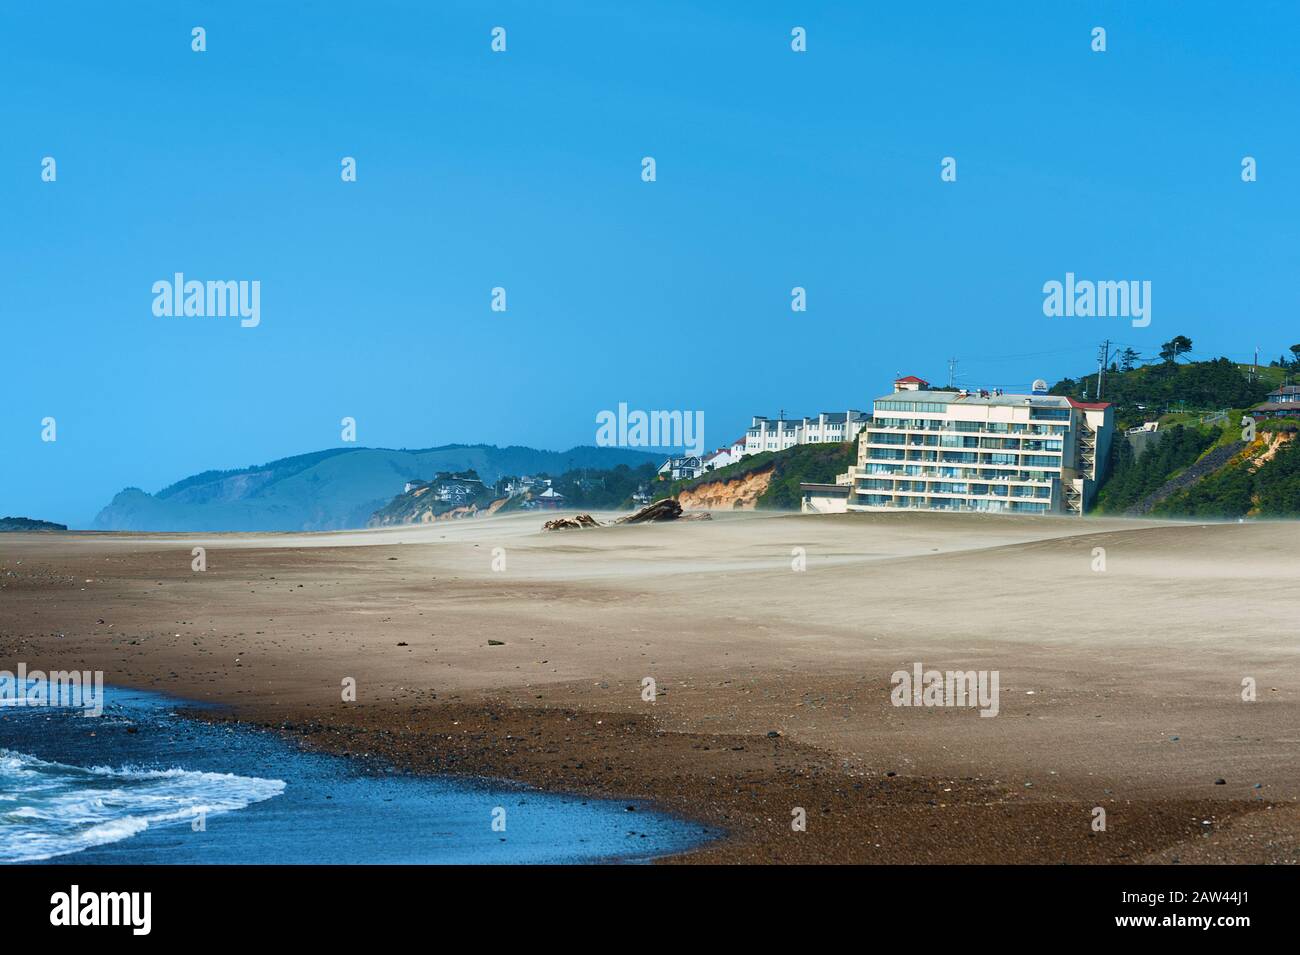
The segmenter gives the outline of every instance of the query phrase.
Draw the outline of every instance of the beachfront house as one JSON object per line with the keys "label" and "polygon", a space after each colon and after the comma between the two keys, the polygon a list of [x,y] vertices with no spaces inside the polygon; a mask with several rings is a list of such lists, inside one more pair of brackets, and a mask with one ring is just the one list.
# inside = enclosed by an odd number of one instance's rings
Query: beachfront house
{"label": "beachfront house", "polygon": [[694,478],[703,472],[701,456],[688,455],[688,456],[668,458],[659,468],[657,474],[660,479],[673,481]]}
{"label": "beachfront house", "polygon": [[557,509],[564,506],[566,499],[564,495],[548,485],[545,490],[533,497],[533,501],[540,507],[544,509]]}
{"label": "beachfront house", "polygon": [[709,472],[729,465],[739,460],[739,456],[734,455],[733,449],[728,447],[715,450],[704,455],[701,462],[702,472]]}

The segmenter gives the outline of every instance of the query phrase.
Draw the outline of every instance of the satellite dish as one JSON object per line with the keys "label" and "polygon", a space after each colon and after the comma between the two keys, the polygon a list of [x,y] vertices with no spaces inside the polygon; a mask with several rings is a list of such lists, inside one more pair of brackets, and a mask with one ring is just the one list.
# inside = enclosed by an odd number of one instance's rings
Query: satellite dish
{"label": "satellite dish", "polygon": [[1048,393],[1049,387],[1046,381],[1040,378],[1034,381],[1031,388],[1033,394],[1040,395],[1044,395]]}

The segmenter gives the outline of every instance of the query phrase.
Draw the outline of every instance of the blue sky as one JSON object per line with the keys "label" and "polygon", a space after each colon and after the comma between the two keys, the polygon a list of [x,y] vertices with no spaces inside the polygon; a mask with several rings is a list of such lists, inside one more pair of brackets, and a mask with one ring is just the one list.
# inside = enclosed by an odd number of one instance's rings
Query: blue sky
{"label": "blue sky", "polygon": [[[739,437],[751,415],[866,408],[898,372],[944,380],[953,355],[964,384],[1012,389],[1089,370],[1104,337],[1153,355],[1175,333],[1193,338],[1197,357],[1272,358],[1300,339],[1295,258],[1300,244],[1294,39],[1300,19],[1292,3],[581,3],[397,2],[291,4],[137,1],[5,5],[0,11],[0,275],[0,512],[84,525],[124,485],[153,491],[184,476],[339,445],[340,418],[356,418],[359,445],[418,448],[463,441],[559,448],[594,443],[596,413],[618,407],[704,410],[708,445]],[[1086,278],[1152,281],[1152,325],[1138,330],[1122,319],[1044,317],[1042,284],[1069,271]],[[180,270],[189,278],[260,280],[261,326],[248,330],[229,318],[155,318],[151,284]],[[791,27],[807,28],[808,52],[790,51]],[[358,182],[340,181],[341,157],[357,158]],[[791,287],[807,288],[808,312],[790,311]],[[507,53],[490,52],[491,28],[507,28]],[[958,159],[958,181],[940,182],[942,157]],[[507,288],[507,313],[489,310],[492,287]],[[206,28],[208,52],[191,52],[191,27]],[[1107,53],[1090,50],[1092,27],[1107,28]],[[656,158],[658,181],[641,182],[641,157]],[[58,181],[41,182],[42,157],[56,157]],[[1256,157],[1259,181],[1242,183],[1239,164]],[[41,442],[43,417],[58,419],[58,441]]]}

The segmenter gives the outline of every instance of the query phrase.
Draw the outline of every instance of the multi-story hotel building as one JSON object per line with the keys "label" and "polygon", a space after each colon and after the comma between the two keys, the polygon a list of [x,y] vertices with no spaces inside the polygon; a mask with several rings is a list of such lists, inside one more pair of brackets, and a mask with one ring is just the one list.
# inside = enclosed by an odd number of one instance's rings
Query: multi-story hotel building
{"label": "multi-story hotel building", "polygon": [[1080,514],[1089,506],[1107,460],[1113,431],[1113,406],[1048,395],[1042,383],[1031,396],[988,392],[934,391],[921,379],[909,378],[896,381],[894,392],[873,401],[873,417],[859,437],[858,463],[832,485],[804,486],[804,509],[825,511],[914,509],[1044,514]]}

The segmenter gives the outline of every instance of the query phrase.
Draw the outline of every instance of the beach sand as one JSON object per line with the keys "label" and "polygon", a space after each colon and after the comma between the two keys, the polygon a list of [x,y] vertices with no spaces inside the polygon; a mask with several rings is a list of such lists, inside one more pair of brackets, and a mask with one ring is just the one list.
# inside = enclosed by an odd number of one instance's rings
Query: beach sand
{"label": "beach sand", "polygon": [[[504,777],[556,790],[649,800],[667,810],[725,828],[730,836],[670,862],[1290,862],[1300,861],[1300,564],[1294,523],[1215,524],[938,514],[786,515],[722,512],[709,521],[543,533],[538,513],[399,528],[314,535],[0,534],[0,667],[103,669],[106,681],[231,705],[230,717],[273,726],[311,748],[382,756],[417,771]],[[890,675],[920,662],[926,669],[998,671],[999,715],[985,719],[975,707],[894,707]],[[191,570],[193,546],[206,548],[207,571]],[[356,680],[356,703],[341,701],[341,682]],[[1257,700],[1242,701],[1243,679],[1255,680]],[[1094,808],[1106,809],[1106,831],[1093,831]],[[656,700],[643,700],[643,678],[655,680]],[[806,813],[806,832],[791,829],[796,809]]]}

